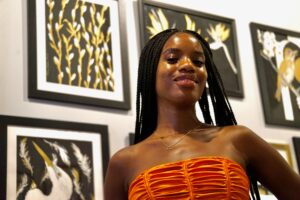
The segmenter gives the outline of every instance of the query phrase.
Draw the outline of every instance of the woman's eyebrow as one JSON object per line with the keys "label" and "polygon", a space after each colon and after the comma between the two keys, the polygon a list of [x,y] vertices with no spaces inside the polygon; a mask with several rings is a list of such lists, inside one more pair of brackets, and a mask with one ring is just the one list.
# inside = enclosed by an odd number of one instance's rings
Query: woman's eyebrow
{"label": "woman's eyebrow", "polygon": [[174,48],[170,48],[166,50],[161,54],[175,53],[179,53],[182,51],[180,49]]}
{"label": "woman's eyebrow", "polygon": [[[167,50],[163,51],[162,55],[169,54],[173,54],[180,53],[183,51],[177,48],[168,48],[170,49],[165,49]],[[202,51],[196,51],[192,53],[194,54],[192,55],[201,57],[205,58],[204,52]]]}

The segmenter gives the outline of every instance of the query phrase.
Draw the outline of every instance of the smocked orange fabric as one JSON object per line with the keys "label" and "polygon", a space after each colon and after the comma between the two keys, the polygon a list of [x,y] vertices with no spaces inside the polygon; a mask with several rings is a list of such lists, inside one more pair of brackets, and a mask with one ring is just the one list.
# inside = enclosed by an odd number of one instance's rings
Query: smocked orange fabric
{"label": "smocked orange fabric", "polygon": [[190,159],[163,164],[151,168],[143,172],[134,179],[129,187],[128,196],[128,200],[150,200],[154,199],[161,200],[189,200],[193,199],[216,200],[249,200],[249,180],[243,168],[236,162],[223,157],[199,157]]}

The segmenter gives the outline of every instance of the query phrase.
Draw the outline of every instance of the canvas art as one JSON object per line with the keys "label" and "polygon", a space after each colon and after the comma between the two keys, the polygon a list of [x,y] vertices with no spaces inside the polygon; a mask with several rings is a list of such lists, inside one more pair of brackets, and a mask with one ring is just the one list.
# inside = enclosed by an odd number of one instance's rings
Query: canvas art
{"label": "canvas art", "polygon": [[71,102],[92,105],[125,109],[129,109],[128,82],[126,61],[125,54],[122,58],[121,52],[122,44],[121,37],[125,35],[120,33],[120,27],[118,1],[110,0],[49,0],[45,1],[35,0],[28,0],[29,60],[29,97]]}
{"label": "canvas art", "polygon": [[292,138],[293,144],[293,145],[295,153],[298,170],[299,175],[300,173],[300,137],[294,137]]}
{"label": "canvas art", "polygon": [[161,3],[156,1],[146,0],[140,0],[141,41],[142,48],[148,40],[158,33],[166,29],[173,28],[193,30],[203,36],[210,46],[212,50],[215,63],[220,73],[226,91],[229,96],[243,98],[243,89],[241,75],[241,70],[239,61],[235,25],[235,20],[223,17],[200,12],[195,10],[191,10]]}
{"label": "canvas art", "polygon": [[[6,139],[6,145],[2,146],[1,157],[5,166],[0,173],[2,178],[1,183],[2,187],[7,190],[1,192],[1,199],[15,199],[19,200],[42,199],[70,199],[103,200],[103,188],[104,176],[108,160],[107,127],[100,125],[77,124],[69,122],[63,122],[44,120],[38,120],[26,118],[20,118],[1,116],[0,121],[1,130],[7,129],[1,133],[2,139]],[[68,127],[72,125],[83,125],[78,129]]]}
{"label": "canvas art", "polygon": [[[283,143],[271,141],[269,141],[269,143],[274,149],[278,151],[278,152],[282,157],[288,164],[292,169],[294,169],[293,165],[293,161],[291,153],[290,146],[288,143]],[[258,185],[259,191],[262,196],[262,199],[267,199],[272,200],[272,199],[276,200],[277,199],[269,190],[259,183]]]}
{"label": "canvas art", "polygon": [[273,27],[255,23],[250,23],[251,30],[258,77],[265,118],[266,123],[270,124],[281,125],[292,127],[300,127],[300,33]]}

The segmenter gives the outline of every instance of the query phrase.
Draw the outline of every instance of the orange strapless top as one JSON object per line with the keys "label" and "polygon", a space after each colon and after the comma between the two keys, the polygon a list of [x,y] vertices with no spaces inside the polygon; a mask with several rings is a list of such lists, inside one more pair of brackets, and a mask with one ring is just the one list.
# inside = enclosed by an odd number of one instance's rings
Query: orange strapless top
{"label": "orange strapless top", "polygon": [[236,162],[223,157],[200,157],[158,165],[144,171],[134,179],[130,185],[128,193],[128,200],[150,200],[154,199],[165,200],[187,200],[194,199],[217,200],[249,200],[249,182],[248,177],[243,168]]}

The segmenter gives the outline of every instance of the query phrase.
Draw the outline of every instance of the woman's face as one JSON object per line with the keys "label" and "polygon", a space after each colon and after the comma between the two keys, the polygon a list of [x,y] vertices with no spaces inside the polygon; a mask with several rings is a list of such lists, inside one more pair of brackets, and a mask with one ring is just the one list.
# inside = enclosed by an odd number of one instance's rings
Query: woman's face
{"label": "woman's face", "polygon": [[197,102],[201,96],[207,79],[207,74],[205,66],[205,58],[202,46],[197,39],[193,36],[187,33],[179,32],[170,37],[165,44],[162,51],[158,65],[156,76],[156,89],[158,101],[164,100],[172,102],[179,103],[189,104]]}

